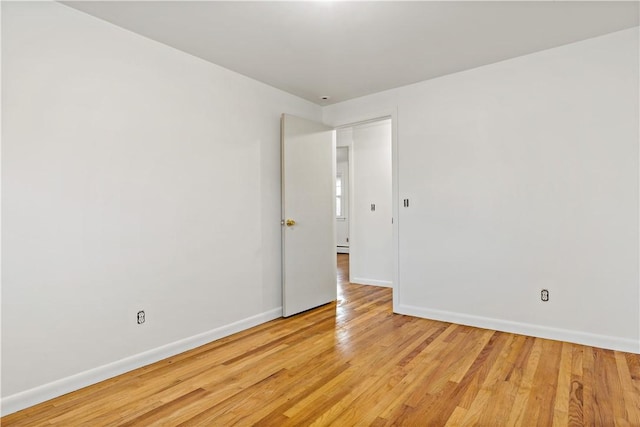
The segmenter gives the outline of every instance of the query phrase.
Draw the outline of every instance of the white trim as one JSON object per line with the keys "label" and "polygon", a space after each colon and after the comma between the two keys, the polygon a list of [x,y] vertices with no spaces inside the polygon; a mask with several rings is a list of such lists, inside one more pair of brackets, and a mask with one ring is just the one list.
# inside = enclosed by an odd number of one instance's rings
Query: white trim
{"label": "white trim", "polygon": [[398,106],[391,112],[392,140],[392,245],[393,269],[392,286],[393,290],[392,295],[392,307],[394,308],[400,305],[400,249],[399,240],[400,230],[399,199],[400,201],[399,168],[399,147],[398,128],[399,124],[398,117]]}
{"label": "white trim", "polygon": [[487,329],[524,335],[579,344],[608,349],[633,353],[639,353],[640,341],[632,339],[587,333],[586,332],[549,327],[545,326],[498,319],[439,310],[423,308],[409,305],[401,304],[394,311],[399,314],[407,315],[482,328]]}
{"label": "white trim", "polygon": [[352,279],[354,280],[349,281],[354,284],[370,285],[374,286],[387,287],[393,287],[391,281],[377,280],[376,279],[358,278],[357,277]]}
{"label": "white trim", "polygon": [[274,309],[240,320],[224,326],[161,346],[117,361],[101,366],[27,390],[2,398],[0,411],[3,416],[26,408],[62,395],[156,362],[198,347],[216,340],[250,328],[282,316],[282,306]]}
{"label": "white trim", "polygon": [[347,246],[337,246],[337,253],[340,254],[349,254],[350,252],[350,248]]}

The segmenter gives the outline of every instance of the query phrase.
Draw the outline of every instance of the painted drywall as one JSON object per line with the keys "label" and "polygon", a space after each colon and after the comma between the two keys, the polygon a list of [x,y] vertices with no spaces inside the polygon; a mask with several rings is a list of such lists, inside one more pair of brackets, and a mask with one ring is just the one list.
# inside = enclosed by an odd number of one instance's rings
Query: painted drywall
{"label": "painted drywall", "polygon": [[[320,121],[321,107],[54,2],[2,2],[2,400],[5,413],[197,345],[226,334],[281,315],[280,236],[280,114],[284,112]],[[146,310],[146,324],[136,325],[136,311]]]}
{"label": "painted drywall", "polygon": [[[351,200],[352,214],[350,237],[350,281],[354,283],[384,286],[391,286],[393,281],[392,220],[391,161],[391,119],[374,122],[341,129],[337,133],[338,144],[350,145],[352,149],[352,196]],[[375,205],[375,210],[371,210],[371,205]]]}
{"label": "painted drywall", "polygon": [[[639,336],[640,309],[638,252],[639,101],[639,28],[634,28],[323,108],[324,122],[338,126],[397,108],[397,132],[399,200],[410,199],[410,208],[399,207],[399,282],[396,287],[395,312],[636,352],[640,351]],[[540,302],[542,288],[550,290],[550,302]]]}

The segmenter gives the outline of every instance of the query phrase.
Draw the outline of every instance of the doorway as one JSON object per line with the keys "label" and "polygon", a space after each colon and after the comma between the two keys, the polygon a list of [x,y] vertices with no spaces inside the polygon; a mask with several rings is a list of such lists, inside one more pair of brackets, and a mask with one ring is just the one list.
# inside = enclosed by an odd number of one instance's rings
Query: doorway
{"label": "doorway", "polygon": [[349,183],[350,183],[349,174],[349,155],[350,147],[346,146],[336,146],[336,239],[337,245],[336,249],[339,254],[349,254],[349,197],[351,193]]}
{"label": "doorway", "polygon": [[[391,113],[388,117],[358,122],[333,128],[320,123],[284,114],[282,118],[282,248],[283,316],[289,316],[335,300],[337,296],[336,281],[337,274],[336,243],[336,137],[340,132],[340,145],[348,147],[349,166],[346,186],[349,196],[345,204],[349,213],[349,282],[397,288],[398,221],[392,221],[398,215],[397,172],[397,148],[395,124],[396,113]],[[376,157],[376,145],[384,148],[385,155]],[[374,191],[382,188],[389,190],[382,197]],[[376,140],[375,136],[383,133],[385,137]],[[376,269],[387,273],[378,276]],[[396,304],[396,292],[394,292],[394,308]],[[381,176],[386,177],[381,181],[376,180]],[[354,268],[363,265],[365,269]],[[371,191],[359,191],[367,188]]]}
{"label": "doorway", "polygon": [[394,271],[393,252],[392,135],[392,121],[389,117],[338,127],[336,135],[336,206],[341,203],[342,209],[336,212],[337,253],[348,253],[349,282],[359,284],[392,287]]}

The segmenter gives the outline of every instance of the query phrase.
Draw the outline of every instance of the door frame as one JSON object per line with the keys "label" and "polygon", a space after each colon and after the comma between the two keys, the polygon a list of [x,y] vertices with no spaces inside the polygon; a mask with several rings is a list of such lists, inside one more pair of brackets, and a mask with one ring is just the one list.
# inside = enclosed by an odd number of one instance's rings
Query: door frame
{"label": "door frame", "polygon": [[[348,241],[349,245],[348,247],[348,251],[342,253],[350,254],[351,250],[351,238],[350,234],[351,226],[352,198],[352,193],[353,161],[353,156],[352,151],[353,145],[351,141],[347,145],[337,146],[337,139],[338,128],[334,128],[336,132],[336,157],[338,148],[343,148],[347,150],[347,159],[348,171],[347,180],[348,184],[347,193],[347,210],[348,216],[347,218],[349,234]],[[349,280],[351,283],[351,277],[349,271]]]}
{"label": "door frame", "polygon": [[[391,119],[392,180],[392,247],[393,269],[392,283],[393,305],[393,311],[396,312],[399,305],[400,283],[399,260],[399,232],[400,228],[399,207],[399,179],[398,166],[399,164],[397,108],[375,112],[358,114],[341,121],[335,124],[328,124],[337,130],[343,128],[347,128],[378,121],[386,119]],[[353,212],[352,201],[353,192],[351,187],[353,182],[352,176],[353,170],[351,152],[352,147],[349,143],[350,164],[349,175],[350,175],[349,208],[350,212]]]}

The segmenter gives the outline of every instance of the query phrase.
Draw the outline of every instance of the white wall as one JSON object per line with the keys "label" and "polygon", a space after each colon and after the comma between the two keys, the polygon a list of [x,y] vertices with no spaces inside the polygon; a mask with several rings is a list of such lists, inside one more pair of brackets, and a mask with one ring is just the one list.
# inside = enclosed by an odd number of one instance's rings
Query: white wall
{"label": "white wall", "polygon": [[[338,144],[349,144],[352,148],[352,206],[350,240],[350,281],[354,283],[384,286],[391,286],[393,281],[392,231],[391,132],[391,120],[388,119],[341,129],[337,132]],[[375,204],[375,211],[371,210],[371,204]]]}
{"label": "white wall", "polygon": [[[114,26],[54,2],[2,2],[2,113],[2,266],[2,411],[6,413],[281,315],[280,246],[280,165],[279,118],[283,111],[320,121],[322,112],[318,106]],[[148,321],[140,327],[134,320],[138,309],[145,309]]]}
{"label": "white wall", "polygon": [[[503,62],[330,106],[323,110],[326,124],[341,124],[397,108],[399,199],[410,198],[410,208],[399,207],[399,283],[396,289],[396,312],[636,352],[640,351],[639,337],[640,309],[638,252],[639,184],[638,27]],[[550,289],[550,302],[540,302],[540,289]]]}

